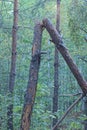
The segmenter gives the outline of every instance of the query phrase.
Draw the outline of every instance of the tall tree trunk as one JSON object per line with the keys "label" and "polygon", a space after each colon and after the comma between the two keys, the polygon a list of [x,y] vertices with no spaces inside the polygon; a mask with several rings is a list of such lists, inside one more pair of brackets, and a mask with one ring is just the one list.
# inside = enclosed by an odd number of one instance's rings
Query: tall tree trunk
{"label": "tall tree trunk", "polygon": [[63,57],[70,69],[77,81],[85,96],[87,93],[87,82],[85,81],[78,68],[72,59],[68,51],[68,50],[64,45],[60,35],[56,29],[48,19],[44,19],[43,22],[43,26],[46,28],[50,35],[52,39],[52,41],[56,46],[59,51]]}
{"label": "tall tree trunk", "polygon": [[38,74],[40,64],[41,48],[42,32],[42,27],[40,23],[36,24],[36,25],[34,29],[34,37],[33,44],[32,53],[32,57],[30,65],[29,75],[29,79],[26,92],[25,94],[25,98],[23,110],[21,121],[21,123],[20,130],[29,130],[30,128],[31,119],[32,111],[35,99],[36,91],[37,88]]}
{"label": "tall tree trunk", "polygon": [[7,129],[9,130],[13,130],[13,93],[14,89],[15,79],[16,71],[15,73],[16,67],[16,56],[17,52],[16,51],[17,41],[17,37],[18,23],[18,0],[14,0],[14,18],[13,22],[12,37],[12,52],[11,63],[11,67],[9,81],[9,94],[10,102],[7,109],[8,109],[7,112],[8,121],[7,122]]}
{"label": "tall tree trunk", "polygon": [[[58,76],[59,78],[59,73],[58,69],[59,65],[59,53],[57,48],[56,47],[55,45],[54,61],[54,88],[53,101],[53,113],[56,113],[58,110],[58,95],[59,83],[59,79]],[[56,22],[56,28],[59,33],[60,33],[60,28],[59,30],[60,26],[60,0],[57,0],[57,9]],[[53,127],[55,125],[58,120],[58,119],[57,115],[53,120]]]}
{"label": "tall tree trunk", "polygon": [[[82,110],[87,118],[87,96],[85,96],[82,101],[83,101]],[[87,130],[87,119],[85,119],[83,125],[84,123],[84,130]]]}

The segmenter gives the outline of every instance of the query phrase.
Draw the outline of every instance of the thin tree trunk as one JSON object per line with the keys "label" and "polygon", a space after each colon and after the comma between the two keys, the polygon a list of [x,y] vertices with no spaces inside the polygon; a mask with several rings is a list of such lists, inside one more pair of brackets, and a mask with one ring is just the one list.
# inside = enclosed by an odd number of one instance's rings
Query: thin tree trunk
{"label": "thin tree trunk", "polygon": [[50,35],[52,39],[52,42],[55,44],[57,48],[60,52],[67,64],[72,72],[78,83],[84,94],[86,94],[87,92],[87,83],[84,79],[77,67],[73,60],[72,59],[69,53],[67,48],[63,45],[63,42],[60,35],[56,29],[48,19],[44,19],[43,22],[43,26],[46,28]]}
{"label": "thin tree trunk", "polygon": [[36,25],[34,29],[34,35],[33,46],[32,53],[32,57],[30,65],[29,75],[29,79],[26,92],[25,94],[25,98],[23,110],[21,121],[21,123],[20,130],[29,130],[30,128],[31,119],[32,111],[35,99],[36,91],[37,88],[38,74],[40,63],[40,59],[41,51],[40,53],[41,48],[42,32],[42,27],[40,23],[36,24]]}
{"label": "thin tree trunk", "polygon": [[[53,101],[53,113],[56,113],[58,110],[58,96],[59,82],[59,77],[58,79],[59,75],[59,68],[58,70],[59,64],[59,53],[57,48],[56,47],[55,45],[54,61],[54,88]],[[57,10],[56,23],[56,28],[58,32],[60,32],[60,28],[59,30],[60,26],[60,0],[57,0]],[[54,119],[53,117],[53,127],[55,125],[58,120],[58,119],[57,115]]]}
{"label": "thin tree trunk", "polygon": [[13,22],[12,37],[12,52],[11,63],[11,67],[9,81],[9,94],[10,102],[7,109],[7,118],[8,116],[7,125],[7,129],[9,130],[13,130],[13,93],[14,89],[15,79],[16,71],[15,73],[16,67],[16,56],[17,52],[16,51],[17,41],[17,37],[18,23],[18,0],[14,0],[14,18]]}
{"label": "thin tree trunk", "polygon": [[[82,107],[82,110],[84,113],[87,119],[87,96],[85,96],[82,101],[83,101],[82,105],[83,103]],[[87,120],[86,118],[83,122],[84,126],[84,130],[87,130]]]}
{"label": "thin tree trunk", "polygon": [[87,130],[87,120],[84,120],[84,130]]}

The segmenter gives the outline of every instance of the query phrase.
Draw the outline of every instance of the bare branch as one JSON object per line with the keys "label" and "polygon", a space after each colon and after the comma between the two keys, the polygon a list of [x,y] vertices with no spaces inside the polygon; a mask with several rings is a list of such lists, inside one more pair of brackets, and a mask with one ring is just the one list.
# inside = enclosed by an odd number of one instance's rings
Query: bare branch
{"label": "bare branch", "polygon": [[86,33],[87,33],[87,32],[84,28],[80,27],[78,27],[78,28]]}
{"label": "bare branch", "polygon": [[87,59],[86,61],[85,57],[77,57],[80,59],[84,61],[85,62],[87,62]]}
{"label": "bare branch", "polygon": [[71,110],[72,108],[73,110],[73,107],[84,97],[83,93],[74,103],[70,106],[62,117],[56,124],[52,129],[52,130],[56,130],[56,128],[58,128],[60,124],[65,118],[67,115]]}
{"label": "bare branch", "polygon": [[79,92],[81,93],[71,94],[61,94],[60,97],[64,97],[62,96],[66,97],[69,97],[81,95],[83,93]]}

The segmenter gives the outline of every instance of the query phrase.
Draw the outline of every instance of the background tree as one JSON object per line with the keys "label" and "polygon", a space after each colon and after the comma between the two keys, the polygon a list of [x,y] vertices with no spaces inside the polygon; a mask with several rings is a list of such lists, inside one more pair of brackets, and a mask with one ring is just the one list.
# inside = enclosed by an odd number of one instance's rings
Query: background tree
{"label": "background tree", "polygon": [[18,0],[14,0],[14,18],[13,22],[12,35],[12,50],[11,65],[10,75],[9,82],[9,96],[10,102],[7,109],[8,109],[7,112],[8,121],[7,124],[7,129],[9,130],[13,130],[13,94],[15,81],[16,69],[16,57],[17,53],[16,49],[17,43],[17,37],[18,23]]}
{"label": "background tree", "polygon": [[[58,112],[58,99],[59,85],[59,54],[57,49],[55,45],[55,49],[54,60],[54,87],[53,100],[53,112],[55,116],[55,118],[53,120],[53,127],[55,125],[58,119],[57,115],[56,114],[57,110]],[[56,28],[59,33],[60,33],[60,0],[57,0],[57,8],[56,21]]]}

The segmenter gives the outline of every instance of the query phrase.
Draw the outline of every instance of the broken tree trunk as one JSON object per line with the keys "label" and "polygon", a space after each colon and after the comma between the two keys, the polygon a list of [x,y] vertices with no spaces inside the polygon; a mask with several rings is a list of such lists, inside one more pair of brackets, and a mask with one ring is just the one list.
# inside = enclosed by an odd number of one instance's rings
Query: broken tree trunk
{"label": "broken tree trunk", "polygon": [[34,37],[33,44],[32,53],[32,57],[30,65],[29,75],[29,79],[26,92],[25,95],[24,105],[23,110],[21,121],[21,125],[20,130],[28,130],[30,129],[30,125],[32,112],[33,107],[36,93],[37,85],[38,78],[38,74],[40,63],[40,57],[41,51],[40,53],[41,48],[42,32],[43,28],[42,30],[42,25],[39,23],[38,22],[35,26],[34,31]]}
{"label": "broken tree trunk", "polygon": [[51,20],[45,19],[43,21],[43,26],[46,28],[52,39],[52,42],[56,45],[57,49],[58,49],[65,60],[67,64],[72,72],[77,81],[83,92],[85,95],[87,92],[87,82],[85,81],[78,68],[72,59],[69,53],[67,48],[63,45],[63,43],[62,39],[60,35],[56,29],[52,24],[50,21]]}

